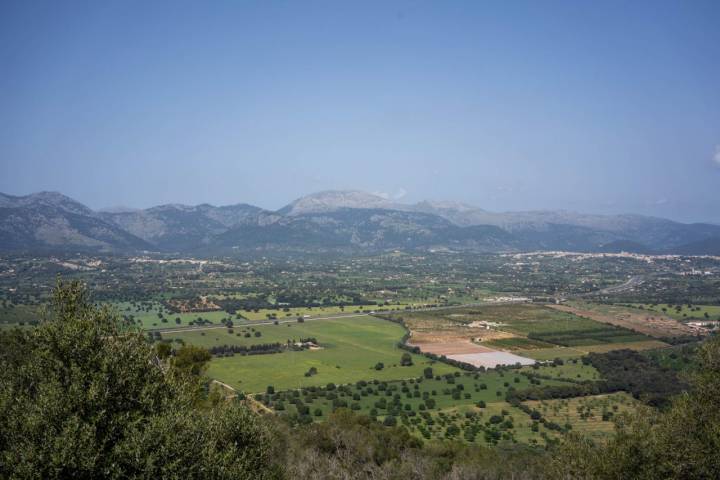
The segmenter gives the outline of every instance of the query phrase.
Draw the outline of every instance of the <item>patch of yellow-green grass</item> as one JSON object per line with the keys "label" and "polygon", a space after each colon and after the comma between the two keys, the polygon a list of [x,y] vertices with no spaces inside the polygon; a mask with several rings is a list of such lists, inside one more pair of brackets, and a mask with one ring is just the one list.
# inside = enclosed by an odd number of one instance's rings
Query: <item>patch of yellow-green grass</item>
{"label": "patch of yellow-green grass", "polygon": [[647,340],[647,341],[616,343],[570,347],[558,347],[542,349],[516,350],[515,353],[519,355],[528,357],[536,360],[543,361],[553,360],[557,358],[565,359],[581,357],[591,352],[600,353],[604,353],[616,350],[627,349],[641,351],[668,347],[668,344],[657,340]]}
{"label": "patch of yellow-green grass", "polygon": [[669,316],[678,320],[720,320],[720,306],[716,305],[696,305],[692,304],[689,308],[687,304],[678,305],[662,304],[632,304],[636,308]]}
{"label": "patch of yellow-green grass", "polygon": [[524,367],[523,371],[540,374],[540,375],[552,377],[559,380],[569,380],[573,381],[580,380],[600,380],[600,373],[591,365],[586,365],[579,359],[564,359],[561,365],[550,364],[541,366],[539,368],[529,367]]}
{"label": "patch of yellow-green grass", "polygon": [[548,420],[563,426],[570,424],[571,430],[595,439],[604,439],[613,432],[615,427],[614,419],[623,413],[635,411],[639,403],[628,394],[621,392],[611,394],[567,399],[558,399],[523,402],[530,407],[537,410]]}
{"label": "patch of yellow-green grass", "polygon": [[542,361],[553,360],[556,358],[566,359],[571,358],[579,358],[587,353],[576,348],[566,347],[553,347],[551,348],[525,350],[517,350],[515,353],[519,355]]}
{"label": "patch of yellow-green grass", "polygon": [[641,351],[668,347],[669,345],[663,342],[655,340],[650,340],[648,341],[621,343],[604,344],[600,345],[585,346],[581,348],[587,352],[604,353],[611,351],[626,349]]}
{"label": "patch of yellow-green grass", "polygon": [[549,343],[524,337],[511,337],[509,338],[492,339],[482,343],[483,346],[487,346],[503,350],[518,351],[553,348],[555,346]]}

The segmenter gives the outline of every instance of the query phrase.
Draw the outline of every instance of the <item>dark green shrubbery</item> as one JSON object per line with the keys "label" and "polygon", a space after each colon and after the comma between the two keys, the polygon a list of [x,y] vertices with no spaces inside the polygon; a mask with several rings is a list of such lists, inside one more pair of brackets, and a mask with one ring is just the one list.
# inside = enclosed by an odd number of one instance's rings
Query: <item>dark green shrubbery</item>
{"label": "dark green shrubbery", "polygon": [[185,347],[167,361],[162,361],[142,334],[120,330],[119,318],[111,311],[91,305],[83,287],[77,283],[64,284],[59,282],[54,295],[49,319],[33,330],[18,330],[0,333],[0,478],[275,478],[280,472],[271,452],[271,436],[258,417],[241,405],[210,401],[204,394],[199,375],[210,356],[205,350]]}

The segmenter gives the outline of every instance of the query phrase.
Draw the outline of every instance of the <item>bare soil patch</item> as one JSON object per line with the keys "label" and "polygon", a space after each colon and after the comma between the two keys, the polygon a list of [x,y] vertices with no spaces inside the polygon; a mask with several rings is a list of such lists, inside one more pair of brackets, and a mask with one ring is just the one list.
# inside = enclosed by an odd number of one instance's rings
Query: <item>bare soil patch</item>
{"label": "bare soil patch", "polygon": [[452,355],[482,353],[495,352],[495,350],[485,347],[477,345],[466,340],[460,340],[452,342],[413,343],[410,345],[419,347],[424,352],[432,353],[438,355],[443,355],[447,356]]}
{"label": "bare soil patch", "polygon": [[691,328],[673,319],[656,314],[650,315],[646,312],[636,312],[627,308],[610,305],[580,304],[576,305],[549,305],[550,308],[598,321],[603,322],[630,329],[657,338],[681,336],[695,334]]}

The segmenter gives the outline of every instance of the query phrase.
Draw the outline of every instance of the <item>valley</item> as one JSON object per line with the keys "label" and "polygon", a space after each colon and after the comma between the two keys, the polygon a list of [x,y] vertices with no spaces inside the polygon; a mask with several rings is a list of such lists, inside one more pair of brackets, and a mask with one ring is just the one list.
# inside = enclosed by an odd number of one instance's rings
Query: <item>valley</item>
{"label": "valley", "polygon": [[[194,257],[148,254],[142,256],[63,254],[26,256],[17,254],[0,257],[0,329],[38,327],[56,277],[80,280],[92,289],[94,301],[115,311],[124,332],[141,332],[151,344],[174,355],[190,346],[207,350],[211,358],[204,373],[209,391],[228,398],[241,398],[265,412],[298,424],[323,422],[342,408],[367,416],[384,425],[402,425],[413,437],[432,442],[450,440],[489,446],[517,442],[531,446],[554,446],[572,431],[600,441],[612,434],[615,419],[647,402],[665,401],[669,394],[650,385],[631,388],[626,379],[613,379],[595,368],[619,352],[633,362],[654,360],[656,353],[696,344],[713,333],[720,321],[718,290],[720,258],[553,252],[486,254],[393,251],[379,255],[349,256],[290,255],[270,257]],[[694,292],[679,304],[655,303],[654,282],[637,279],[662,278],[663,284],[683,285],[691,278]],[[662,386],[676,381],[670,374],[657,373],[651,384]]]}

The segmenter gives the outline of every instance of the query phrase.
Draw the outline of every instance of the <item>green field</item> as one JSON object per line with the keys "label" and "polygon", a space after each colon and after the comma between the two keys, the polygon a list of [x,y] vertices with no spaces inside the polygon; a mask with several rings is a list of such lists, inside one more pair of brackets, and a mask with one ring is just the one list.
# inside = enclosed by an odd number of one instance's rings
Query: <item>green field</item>
{"label": "green field", "polygon": [[585,397],[579,397],[568,399],[558,399],[538,401],[528,401],[523,403],[541,412],[549,420],[561,425],[572,425],[572,431],[597,440],[602,440],[615,430],[614,419],[623,413],[633,411],[639,403],[632,396],[624,392],[610,394]]}
{"label": "green field", "polygon": [[[438,311],[412,312],[393,315],[402,320],[413,333],[414,338],[428,338],[435,339],[445,336],[452,338],[464,337],[476,342],[484,336],[483,328],[512,333],[514,338],[490,338],[480,343],[485,346],[497,349],[525,353],[535,350],[548,350],[559,346],[576,348],[579,352],[571,352],[573,357],[587,352],[585,346],[604,346],[610,344],[636,345],[653,339],[643,334],[624,328],[597,321],[537,304],[499,304],[456,308]],[[546,352],[539,352],[539,357],[528,355],[533,358],[548,359]],[[609,348],[627,348],[618,346]],[[567,352],[561,352],[566,356]]]}
{"label": "green field", "polygon": [[509,338],[495,339],[483,342],[481,345],[496,348],[502,350],[509,350],[513,351],[520,350],[527,350],[552,348],[554,345],[546,342],[530,339],[526,337],[513,337]]}
{"label": "green field", "polygon": [[689,308],[687,304],[678,305],[660,304],[653,305],[649,304],[633,304],[637,308],[641,308],[644,310],[666,315],[677,320],[720,320],[720,306],[716,305],[691,305]]}
{"label": "green field", "polygon": [[195,324],[205,324],[220,325],[224,319],[231,320],[236,324],[245,324],[255,322],[275,320],[293,320],[299,317],[331,316],[332,315],[357,313],[368,313],[372,311],[404,311],[408,303],[400,303],[385,305],[381,307],[373,306],[348,305],[342,308],[338,306],[287,308],[248,310],[240,310],[234,315],[222,310],[203,312],[181,313],[173,313],[157,301],[145,302],[141,305],[124,302],[111,303],[123,317],[132,317],[136,325],[148,330],[165,329],[181,326],[189,326]]}
{"label": "green field", "polygon": [[553,360],[556,358],[566,359],[571,358],[578,358],[586,354],[584,352],[574,348],[564,347],[551,347],[553,348],[523,350],[514,352],[519,355],[542,361]]}
{"label": "green field", "polygon": [[582,331],[600,330],[607,327],[603,324],[568,313],[537,305],[521,304],[523,305],[502,305],[483,307],[472,310],[477,314],[473,316],[473,320],[481,320],[495,322],[500,324],[499,330],[506,330],[520,335],[537,334],[544,334],[584,330]]}
{"label": "green field", "polygon": [[[532,343],[517,347],[525,350],[550,346],[551,344],[569,347],[576,347],[614,343],[626,343],[650,340],[647,336],[619,327],[598,322],[590,319],[544,307],[528,305],[516,306],[493,307],[502,311],[503,307],[507,312],[506,316],[494,314],[501,324],[498,328],[522,335],[527,335]],[[512,339],[493,340],[493,342],[506,342],[511,345],[519,340]]]}
{"label": "green field", "polygon": [[342,307],[337,306],[315,307],[280,308],[276,309],[240,310],[239,313],[245,318],[252,321],[258,321],[276,318],[280,320],[285,319],[291,319],[300,316],[321,316],[348,313],[365,313],[373,311],[404,311],[406,306],[411,306],[411,304],[405,303],[396,303],[382,306],[368,305],[349,305]]}
{"label": "green field", "polygon": [[[117,309],[121,316],[132,318],[137,326],[147,330],[165,329],[180,326],[190,326],[191,322],[196,323],[199,318],[206,320],[214,324],[220,325],[222,320],[230,318],[236,321],[233,316],[224,311],[199,312],[187,313],[174,313],[165,308],[160,302],[145,302],[146,308],[138,308],[129,302],[115,302],[110,304]],[[158,314],[162,314],[161,318]]]}
{"label": "green field", "polygon": [[519,355],[542,361],[552,360],[556,358],[566,359],[569,358],[577,358],[585,355],[590,352],[603,353],[615,350],[627,349],[641,351],[667,348],[668,344],[655,340],[641,340],[643,341],[619,343],[609,343],[568,347],[558,347],[538,349],[516,350],[515,353]]}
{"label": "green field", "polygon": [[[430,366],[440,374],[455,372],[456,368],[432,361],[420,355],[413,355],[413,366],[400,366],[400,357],[405,352],[396,346],[405,331],[400,325],[370,317],[318,320],[297,323],[244,327],[246,332],[254,328],[252,336],[245,339],[242,328],[234,327],[232,335],[225,329],[163,334],[165,340],[177,339],[208,348],[225,344],[249,345],[255,343],[284,343],[289,339],[315,337],[322,349],[318,350],[290,351],[275,354],[213,358],[208,369],[209,376],[244,392],[262,392],[271,384],[278,390],[314,385],[353,383],[360,380],[393,380],[420,376],[425,367]],[[313,366],[318,373],[310,377],[304,375]],[[373,367],[380,361],[385,365],[381,371]],[[255,331],[260,332],[260,337],[253,336]]]}
{"label": "green field", "polygon": [[[310,387],[288,391],[255,395],[255,399],[282,414],[306,414],[317,421],[323,419],[336,408],[349,408],[357,412],[377,417],[381,421],[390,416],[408,427],[411,432],[426,438],[456,438],[466,441],[492,442],[499,439],[526,441],[542,438],[540,434],[531,430],[532,421],[525,413],[505,403],[505,395],[509,388],[523,389],[531,386],[529,379],[521,372],[529,372],[556,378],[537,380],[540,385],[563,385],[567,379],[598,379],[598,373],[594,368],[577,362],[559,366],[544,366],[537,369],[528,367],[518,370],[508,370],[471,373],[465,372],[442,376],[433,371],[434,377],[387,382],[359,382],[352,385],[323,387]],[[508,428],[486,424],[493,415],[500,415],[504,409],[504,419],[509,419],[515,426]]]}

